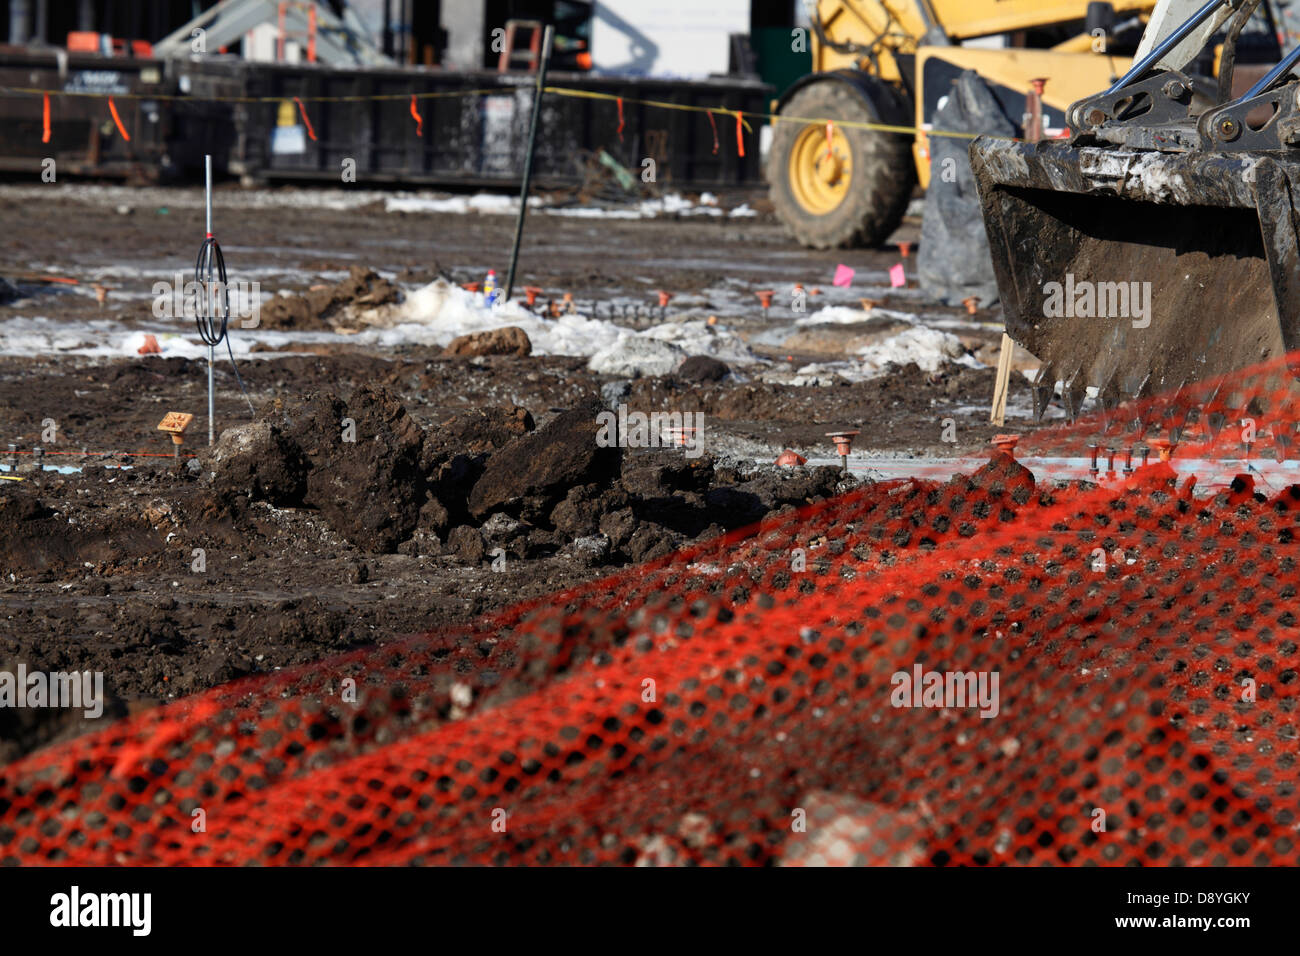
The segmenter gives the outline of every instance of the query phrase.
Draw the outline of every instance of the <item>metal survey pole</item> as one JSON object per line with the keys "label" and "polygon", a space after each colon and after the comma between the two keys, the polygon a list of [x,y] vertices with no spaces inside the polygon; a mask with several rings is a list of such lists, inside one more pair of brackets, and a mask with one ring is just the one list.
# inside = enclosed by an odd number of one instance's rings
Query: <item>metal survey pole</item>
{"label": "metal survey pole", "polygon": [[[215,348],[214,344],[208,344],[208,420],[209,446],[213,445],[215,428],[214,423],[215,414],[214,383],[214,362]],[[208,153],[205,157],[206,202],[206,236],[209,240],[213,237],[212,214],[212,156]],[[206,300],[211,294],[211,284],[208,283]]]}
{"label": "metal survey pole", "polygon": [[520,205],[510,263],[504,293],[503,302],[509,302],[511,297],[526,214],[536,139],[539,125],[540,110],[553,42],[553,26],[547,25],[544,32],[543,45],[530,124],[530,129],[524,168]]}

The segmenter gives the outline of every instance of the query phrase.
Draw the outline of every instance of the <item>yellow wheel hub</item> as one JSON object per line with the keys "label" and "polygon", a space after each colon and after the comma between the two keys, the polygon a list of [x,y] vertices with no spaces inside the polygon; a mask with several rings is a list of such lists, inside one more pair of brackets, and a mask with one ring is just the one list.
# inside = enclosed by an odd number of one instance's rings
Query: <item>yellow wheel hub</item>
{"label": "yellow wheel hub", "polygon": [[794,197],[807,212],[814,215],[825,215],[837,209],[847,194],[852,182],[852,156],[848,140],[838,126],[832,128],[828,139],[826,125],[811,125],[801,130],[789,155],[788,178]]}

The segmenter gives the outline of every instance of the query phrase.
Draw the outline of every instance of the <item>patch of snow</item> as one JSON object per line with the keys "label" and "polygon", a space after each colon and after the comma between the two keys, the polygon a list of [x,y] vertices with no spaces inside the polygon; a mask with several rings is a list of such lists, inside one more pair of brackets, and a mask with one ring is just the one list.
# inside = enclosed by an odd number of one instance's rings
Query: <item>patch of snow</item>
{"label": "patch of snow", "polygon": [[[439,198],[414,195],[402,195],[386,198],[385,211],[391,213],[441,213],[464,214],[472,213],[504,215],[516,214],[519,207],[518,197],[504,194],[481,193],[468,196],[457,195]],[[529,209],[538,208],[544,204],[540,197],[529,197]]]}
{"label": "patch of snow", "polygon": [[688,355],[684,350],[666,341],[661,341],[632,333],[626,333],[615,342],[593,355],[588,364],[589,369],[598,374],[606,374],[629,378],[667,375],[674,371]]}
{"label": "patch of snow", "polygon": [[668,342],[682,349],[689,355],[707,355],[729,363],[745,364],[755,361],[755,355],[741,337],[723,325],[710,325],[705,319],[662,323],[639,333],[648,338]]}
{"label": "patch of snow", "polygon": [[[663,323],[638,334],[606,320],[589,318],[579,314],[566,314],[555,320],[540,317],[516,302],[488,306],[482,293],[471,293],[442,279],[407,294],[403,303],[373,311],[361,319],[368,327],[352,339],[382,345],[415,343],[444,346],[457,336],[509,326],[521,327],[529,336],[535,354],[592,357],[616,345],[621,339],[638,338],[668,344],[685,355],[709,355],[727,362],[750,363],[756,358],[741,338],[724,326],[708,324],[705,320]],[[665,374],[646,370],[643,374]],[[662,364],[663,350],[657,350]],[[645,354],[656,350],[647,346]]]}
{"label": "patch of snow", "polygon": [[873,319],[887,318],[915,324],[919,318],[916,314],[877,307],[868,312],[859,307],[829,306],[821,309],[816,312],[796,320],[795,325],[799,327],[840,324],[845,325],[863,323]]}
{"label": "patch of snow", "polygon": [[891,364],[902,366],[915,362],[923,371],[934,372],[947,363],[952,362],[974,368],[984,368],[983,364],[969,355],[960,341],[952,334],[923,326],[915,326],[883,341],[866,346],[859,350],[862,371],[869,377],[882,372]]}

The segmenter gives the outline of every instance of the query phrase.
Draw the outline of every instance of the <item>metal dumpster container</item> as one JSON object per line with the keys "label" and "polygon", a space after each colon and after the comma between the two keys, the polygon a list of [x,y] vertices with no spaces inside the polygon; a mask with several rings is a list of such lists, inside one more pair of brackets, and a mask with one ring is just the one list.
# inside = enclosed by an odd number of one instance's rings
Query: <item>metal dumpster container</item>
{"label": "metal dumpster container", "polygon": [[71,93],[110,95],[131,141],[123,140],[111,115],[107,99],[97,96],[50,96],[50,143],[43,143],[43,104],[41,95],[0,91],[0,171],[41,173],[45,159],[55,159],[58,174],[114,176],[156,180],[171,171],[166,148],[172,134],[168,101],[149,98],[176,92],[175,80],[168,78],[166,64],[156,60],[103,57],[9,48],[0,57],[0,87],[21,90],[53,90]]}
{"label": "metal dumpster container", "polygon": [[[340,181],[345,160],[354,161],[358,181],[435,185],[506,186],[520,181],[535,80],[529,74],[457,73],[423,69],[334,70],[320,66],[210,61],[177,63],[178,80],[197,97],[220,88],[230,95],[268,100],[231,104],[232,134],[226,169],[253,180],[304,179]],[[534,173],[541,188],[582,183],[586,160],[601,147],[636,173],[646,158],[655,159],[657,182],[682,188],[705,189],[762,184],[758,122],[751,119],[743,158],[738,155],[734,117],[716,114],[717,141],[707,115],[642,105],[631,100],[651,100],[683,105],[765,112],[773,89],[765,84],[728,78],[699,82],[592,77],[584,74],[552,74],[547,85],[625,97],[621,134],[617,102],[551,94],[545,97]],[[411,95],[440,94],[417,101],[424,128],[420,137],[411,109]]]}

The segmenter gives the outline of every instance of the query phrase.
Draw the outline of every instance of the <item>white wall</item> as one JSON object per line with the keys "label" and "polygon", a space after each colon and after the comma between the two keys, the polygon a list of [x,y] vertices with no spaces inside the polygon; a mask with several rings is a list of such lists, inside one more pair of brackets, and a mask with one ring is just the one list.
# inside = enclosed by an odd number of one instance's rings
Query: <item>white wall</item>
{"label": "white wall", "polygon": [[653,0],[596,0],[593,7],[592,50],[594,69],[600,72],[655,76],[700,77],[727,71],[730,57],[729,34],[748,33],[750,28],[750,0]]}

